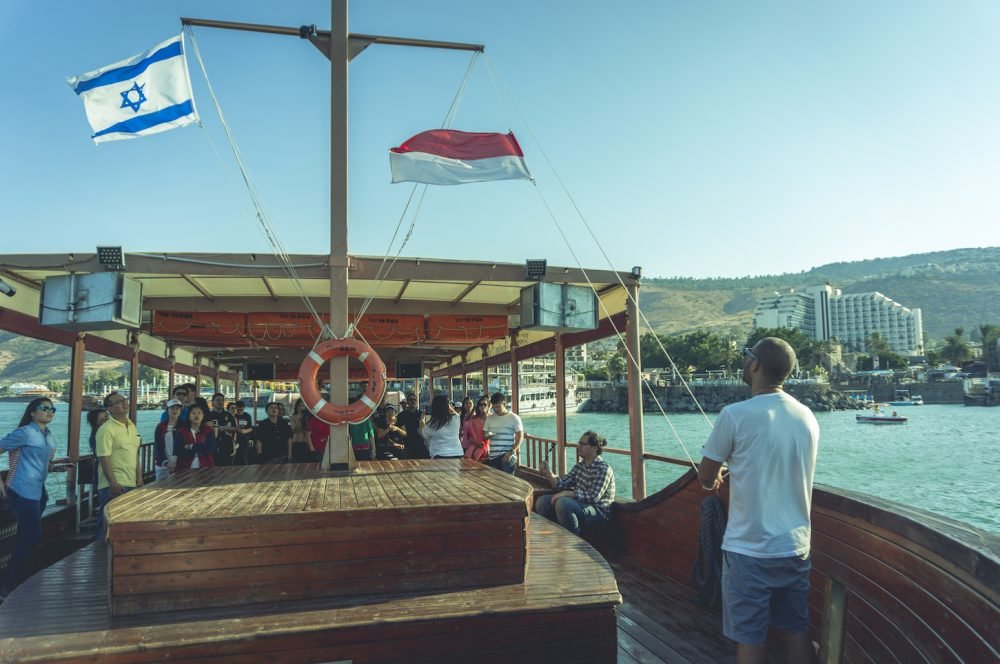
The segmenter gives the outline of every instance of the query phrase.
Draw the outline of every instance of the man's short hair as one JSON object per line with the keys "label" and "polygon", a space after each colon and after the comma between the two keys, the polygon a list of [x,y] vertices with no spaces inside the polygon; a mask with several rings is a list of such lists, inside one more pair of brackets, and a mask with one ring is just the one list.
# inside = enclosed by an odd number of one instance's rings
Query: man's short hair
{"label": "man's short hair", "polygon": [[274,406],[280,408],[281,404],[277,402],[271,402],[267,403],[266,407],[265,405],[265,410],[267,410],[272,406]]}
{"label": "man's short hair", "polygon": [[112,391],[104,397],[103,402],[104,408],[106,409],[110,408],[111,404],[115,397],[122,396],[118,392]]}
{"label": "man's short hair", "polygon": [[504,394],[500,392],[495,392],[497,393],[493,393],[490,399],[491,404],[494,405],[502,403],[506,403],[506,398]]}
{"label": "man's short hair", "polygon": [[781,338],[773,337],[765,337],[755,345],[754,350],[760,361],[762,371],[770,383],[777,385],[782,384],[792,372],[796,362],[796,353],[790,344]]}
{"label": "man's short hair", "polygon": [[186,394],[188,390],[187,390],[186,386],[182,385],[178,385],[173,388],[172,393],[175,396],[177,392],[181,391],[185,393]]}
{"label": "man's short hair", "polygon": [[213,396],[212,398],[213,402],[216,398],[221,398],[225,399],[225,395],[224,394],[220,392],[216,392]]}
{"label": "man's short hair", "polygon": [[243,400],[240,400],[236,401],[236,406],[239,408],[245,408],[246,406],[245,402]]}

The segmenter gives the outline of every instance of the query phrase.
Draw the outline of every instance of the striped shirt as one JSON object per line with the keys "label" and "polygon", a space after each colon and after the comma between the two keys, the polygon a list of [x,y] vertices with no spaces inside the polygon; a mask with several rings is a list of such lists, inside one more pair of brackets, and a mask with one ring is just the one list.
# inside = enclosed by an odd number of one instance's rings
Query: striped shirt
{"label": "striped shirt", "polygon": [[571,471],[564,477],[559,479],[556,489],[560,491],[565,490],[575,490],[575,499],[582,503],[593,505],[601,514],[604,519],[608,518],[611,506],[615,498],[616,488],[614,473],[610,466],[601,458],[597,457],[591,464],[577,463]]}
{"label": "striped shirt", "polygon": [[495,458],[513,450],[516,434],[524,431],[522,420],[518,415],[512,412],[508,412],[503,415],[489,414],[484,427],[485,431],[494,433],[490,440],[490,458]]}

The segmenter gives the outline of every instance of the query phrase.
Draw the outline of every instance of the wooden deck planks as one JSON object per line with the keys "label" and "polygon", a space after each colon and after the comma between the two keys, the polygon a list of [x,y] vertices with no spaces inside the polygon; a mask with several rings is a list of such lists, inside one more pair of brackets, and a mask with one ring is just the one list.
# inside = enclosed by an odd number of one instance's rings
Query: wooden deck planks
{"label": "wooden deck planks", "polygon": [[[10,637],[0,642],[0,660],[41,661],[54,658],[117,661],[157,660],[169,653],[172,658],[251,660],[265,652],[274,662],[350,658],[360,661],[460,661],[475,653],[475,661],[541,661],[542,653],[558,661],[561,650],[579,656],[575,661],[611,661],[615,655],[614,607],[621,599],[609,566],[583,541],[534,515],[530,529],[533,558],[524,583],[487,588],[359,598],[311,599],[242,607],[194,608],[181,612],[110,617],[104,593],[107,581],[103,545],[93,544],[29,580],[0,607],[0,632]],[[353,574],[346,581],[361,583]]]}

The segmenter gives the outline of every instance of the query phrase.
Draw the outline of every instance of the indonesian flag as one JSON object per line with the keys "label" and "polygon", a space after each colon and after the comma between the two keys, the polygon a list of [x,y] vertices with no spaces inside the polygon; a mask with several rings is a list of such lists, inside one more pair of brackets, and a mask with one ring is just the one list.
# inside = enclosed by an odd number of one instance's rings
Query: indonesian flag
{"label": "indonesian flag", "polygon": [[393,183],[408,181],[439,185],[450,185],[506,179],[532,179],[523,154],[513,133],[477,133],[440,129],[426,131],[413,136],[398,147],[390,149],[390,164]]}

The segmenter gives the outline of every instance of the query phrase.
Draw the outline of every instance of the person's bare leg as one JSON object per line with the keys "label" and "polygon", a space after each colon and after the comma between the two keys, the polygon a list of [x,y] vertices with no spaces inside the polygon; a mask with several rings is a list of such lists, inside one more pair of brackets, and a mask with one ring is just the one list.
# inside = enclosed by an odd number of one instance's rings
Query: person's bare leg
{"label": "person's bare leg", "polygon": [[737,655],[736,660],[737,664],[765,664],[766,660],[767,648],[766,644],[756,645],[741,643],[737,643]]}
{"label": "person's bare leg", "polygon": [[787,657],[789,664],[810,664],[813,660],[813,650],[806,632],[782,632],[785,639],[786,651]]}

